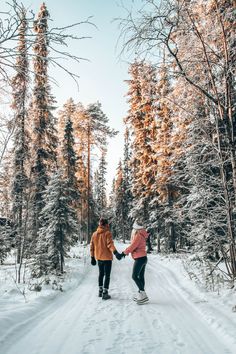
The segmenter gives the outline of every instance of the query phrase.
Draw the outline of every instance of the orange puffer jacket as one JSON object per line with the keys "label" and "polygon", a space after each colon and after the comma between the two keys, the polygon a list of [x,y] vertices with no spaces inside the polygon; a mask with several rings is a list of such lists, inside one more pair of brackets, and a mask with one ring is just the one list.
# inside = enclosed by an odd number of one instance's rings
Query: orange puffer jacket
{"label": "orange puffer jacket", "polygon": [[100,226],[97,229],[97,231],[93,233],[90,244],[90,251],[91,257],[95,257],[95,259],[100,260],[112,260],[113,258],[113,253],[116,249],[113,242],[111,232],[110,232],[108,227],[104,227]]}

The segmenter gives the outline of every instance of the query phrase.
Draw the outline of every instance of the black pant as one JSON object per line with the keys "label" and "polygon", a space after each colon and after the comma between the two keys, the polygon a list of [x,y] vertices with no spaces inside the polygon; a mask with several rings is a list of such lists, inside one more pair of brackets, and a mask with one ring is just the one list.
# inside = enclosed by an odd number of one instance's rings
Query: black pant
{"label": "black pant", "polygon": [[140,291],[144,291],[145,283],[144,275],[145,273],[145,269],[147,262],[147,256],[135,259],[133,267],[132,279],[134,280]]}
{"label": "black pant", "polygon": [[[99,273],[98,282],[99,286],[101,286],[105,288],[105,289],[109,289],[110,277],[111,270],[112,266],[112,261],[110,260],[98,260]],[[105,275],[105,280],[103,285],[103,283],[104,277]]]}

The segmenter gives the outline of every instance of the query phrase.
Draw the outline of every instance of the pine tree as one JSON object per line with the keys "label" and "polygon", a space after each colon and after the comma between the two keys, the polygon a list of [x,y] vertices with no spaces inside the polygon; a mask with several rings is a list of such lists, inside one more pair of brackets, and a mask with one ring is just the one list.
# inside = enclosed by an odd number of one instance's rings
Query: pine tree
{"label": "pine tree", "polygon": [[[27,32],[26,11],[23,7],[19,15],[19,19],[21,24],[19,28],[19,35],[18,54],[15,67],[17,73],[12,81],[13,98],[12,107],[15,112],[15,118],[14,145],[13,150],[14,156],[13,169],[12,194],[12,212],[17,241],[16,239],[17,253],[17,262],[20,263],[24,253],[24,240],[26,236],[23,222],[26,218],[27,200],[27,195],[28,179],[26,171],[26,164],[28,157],[28,142],[29,138],[26,126],[27,124],[27,95],[29,82],[28,61],[27,44],[26,40]],[[20,282],[20,269],[19,267],[18,282]]]}
{"label": "pine tree", "polygon": [[129,239],[130,237],[132,227],[132,223],[131,214],[133,198],[132,189],[132,178],[131,165],[130,167],[131,161],[131,146],[129,130],[126,128],[125,132],[124,141],[124,148],[123,169],[122,178],[123,200],[123,240]]}
{"label": "pine tree", "polygon": [[106,167],[107,163],[105,157],[106,152],[103,149],[96,175],[96,199],[95,197],[97,213],[100,217],[105,214],[106,214],[107,201],[106,192]]}
{"label": "pine tree", "polygon": [[53,106],[54,101],[50,93],[50,89],[48,75],[48,48],[49,44],[48,39],[48,24],[49,14],[44,3],[41,7],[37,19],[34,24],[34,29],[36,33],[36,40],[33,48],[35,53],[34,64],[35,81],[34,84],[32,108],[33,122],[34,127],[32,140],[32,155],[33,159],[32,174],[32,184],[33,188],[32,203],[32,234],[35,240],[40,227],[39,215],[44,205],[42,196],[49,179],[50,174],[56,166],[56,154],[57,142],[55,126],[55,120],[52,114]]}
{"label": "pine tree", "polygon": [[[180,183],[177,187],[184,194],[183,200],[187,201],[188,187],[192,188],[191,194],[196,187],[204,187],[206,196],[209,192],[210,203],[204,201],[204,208],[198,199],[199,209],[194,209],[194,218],[199,215],[201,219],[205,212],[211,210],[210,205],[214,205],[215,211],[219,212],[213,197],[214,184],[220,185],[218,198],[223,190],[223,201],[224,206],[220,203],[224,210],[221,221],[225,223],[225,229],[221,228],[228,249],[222,251],[230,277],[235,279],[236,271],[235,222],[236,178],[235,137],[236,131],[234,106],[236,101],[235,86],[234,78],[236,65],[235,56],[235,32],[233,24],[235,20],[234,10],[235,1],[216,0],[206,1],[205,0],[176,2],[169,1],[159,2],[146,0],[136,20],[132,15],[126,23],[124,32],[127,36],[127,30],[130,35],[126,40],[127,47],[135,49],[136,54],[141,52],[144,56],[154,49],[161,48],[167,51],[168,64],[172,66],[172,74],[171,85],[175,86],[176,95],[168,94],[168,110],[164,113],[171,114],[172,133],[170,139],[177,142],[177,147],[170,158],[162,160],[160,185],[158,190],[164,201],[169,194],[165,188],[166,183]],[[187,167],[191,176],[191,182],[190,187],[182,171],[183,180],[181,184],[179,169]],[[182,213],[178,209],[181,196],[177,195],[177,202],[170,208],[173,215]],[[194,96],[200,96],[199,102],[208,110],[206,115],[201,106],[197,112]],[[198,141],[201,129],[206,129],[206,138],[205,142]],[[195,157],[186,161],[184,148],[189,150]],[[188,217],[184,222],[187,234],[190,214],[187,213]],[[199,153],[198,157],[191,148],[192,143]],[[209,142],[212,134],[213,148],[211,148]],[[213,164],[213,170],[209,166],[209,162],[212,158]],[[209,186],[204,180],[209,174]],[[164,211],[168,211],[164,204],[160,206]],[[193,162],[194,168],[190,168],[189,161]],[[181,138],[177,138],[176,129],[180,134]],[[193,169],[197,175],[194,181]],[[176,109],[181,114],[177,118]],[[167,156],[168,150],[161,153]],[[196,117],[200,117],[198,126]],[[211,232],[211,228],[207,227],[207,231]],[[179,161],[174,161],[177,155]],[[181,80],[181,85],[177,87]]]}
{"label": "pine tree", "polygon": [[175,159],[174,147],[172,141],[172,131],[173,127],[172,118],[172,113],[169,102],[168,97],[170,94],[170,85],[166,67],[163,65],[159,73],[160,77],[157,87],[158,104],[157,111],[157,133],[155,146],[155,150],[158,157],[156,180],[155,184],[157,189],[160,209],[159,219],[163,219],[163,224],[164,229],[162,231],[159,224],[159,231],[164,234],[166,242],[166,248],[170,250],[176,251],[176,232],[173,221],[171,217],[174,200],[176,192],[176,188],[173,184],[171,178],[173,167],[173,162]]}
{"label": "pine tree", "polygon": [[119,162],[113,188],[113,199],[115,199],[111,202],[112,214],[112,218],[114,226],[116,237],[123,240],[123,242],[130,238],[132,226],[132,219],[130,215],[132,208],[133,195],[131,190],[132,186],[130,163],[131,159],[130,145],[129,132],[126,127],[125,136],[125,140],[124,153],[123,164],[121,160]]}
{"label": "pine tree", "polygon": [[75,208],[78,207],[79,201],[79,194],[76,176],[76,165],[77,159],[76,154],[74,148],[75,144],[74,137],[74,132],[72,120],[72,115],[75,111],[75,107],[72,101],[68,101],[68,103],[64,105],[66,118],[65,119],[64,136],[61,149],[61,156],[62,154],[61,160],[62,166],[64,173],[64,177],[67,183],[68,187],[68,191],[71,191],[69,196],[72,204]]}
{"label": "pine tree", "polygon": [[0,211],[1,215],[8,219],[11,219],[12,215],[12,201],[11,196],[12,198],[11,189],[11,182],[13,179],[12,161],[12,157],[10,153],[7,153],[5,156],[1,165],[0,172],[0,183],[1,187],[0,192]]}
{"label": "pine tree", "polygon": [[213,143],[214,126],[210,120],[203,105],[199,105],[197,109],[197,116],[192,122],[189,128],[187,140],[191,143],[185,157],[186,162],[185,173],[188,177],[189,194],[185,200],[185,207],[182,209],[184,214],[189,221],[188,239],[192,245],[201,250],[202,255],[206,258],[213,260],[219,260],[219,254],[223,249],[223,244],[225,243],[227,230],[226,225],[227,216],[225,207],[224,194],[220,176],[220,162],[219,158],[215,152],[215,147]]}
{"label": "pine tree", "polygon": [[125,233],[125,209],[124,188],[124,174],[122,164],[121,160],[118,165],[115,183],[115,204],[114,217],[113,221],[115,225],[117,239],[122,239],[124,243],[127,237]]}
{"label": "pine tree", "polygon": [[85,109],[80,107],[81,112],[79,116],[77,128],[80,132],[81,138],[82,136],[83,146],[86,150],[86,174],[87,178],[86,189],[87,213],[87,242],[89,242],[91,234],[91,224],[94,223],[91,219],[91,214],[95,215],[91,207],[94,203],[91,193],[91,152],[95,146],[101,150],[106,148],[107,143],[107,139],[116,135],[118,133],[113,129],[108,126],[108,119],[102,110],[101,103],[97,102],[92,104],[91,104]]}
{"label": "pine tree", "polygon": [[109,195],[108,203],[107,216],[110,221],[110,226],[113,237],[113,238],[117,238],[116,218],[115,216],[116,210],[116,192],[115,188],[116,182],[115,177],[112,182],[112,188]]}
{"label": "pine tree", "polygon": [[126,239],[130,239],[130,237],[132,226],[132,219],[130,215],[131,214],[133,197],[132,192],[132,173],[130,165],[131,159],[130,143],[129,132],[126,127],[125,136],[124,155],[123,164],[120,160],[117,170],[117,173],[114,188],[114,215],[113,217],[115,225],[116,231],[116,235],[121,237],[124,243]]}
{"label": "pine tree", "polygon": [[37,252],[36,263],[34,269],[34,276],[41,276],[42,274],[46,274],[54,272],[63,274],[65,258],[70,247],[74,245],[78,238],[78,233],[79,227],[76,213],[73,207],[71,207],[71,199],[68,194],[68,186],[67,181],[63,180],[63,173],[59,170],[53,174],[44,194],[43,202],[44,206],[40,214],[40,219],[42,226],[39,231],[39,237],[37,247]]}
{"label": "pine tree", "polygon": [[78,217],[80,225],[80,236],[83,241],[87,238],[87,206],[88,208],[87,201],[87,171],[86,164],[87,156],[86,151],[87,153],[87,147],[86,143],[87,139],[86,129],[81,129],[81,125],[86,119],[86,111],[82,104],[80,103],[75,106],[75,110],[71,117],[73,123],[74,131],[75,147],[76,159],[76,177],[79,194],[80,196],[80,200],[78,208]]}
{"label": "pine tree", "polygon": [[99,198],[99,190],[100,184],[99,169],[98,169],[94,172],[93,181],[94,181],[93,184],[93,193],[96,206],[96,214],[99,215],[100,215],[100,210],[98,202]]}
{"label": "pine tree", "polygon": [[177,240],[180,248],[189,247],[200,250],[202,256],[212,260],[217,259],[222,246],[226,239],[225,235],[226,231],[226,214],[224,202],[224,198],[220,174],[220,162],[215,143],[215,133],[214,123],[209,116],[209,108],[205,104],[204,97],[193,90],[190,85],[186,85],[180,78],[174,85],[174,89],[172,93],[172,100],[178,99],[179,106],[173,111],[175,116],[171,118],[175,123],[174,150],[174,162],[170,179],[172,184],[178,185],[178,194],[174,204],[171,216],[177,230]]}
{"label": "pine tree", "polygon": [[71,98],[67,100],[63,106],[63,108],[59,111],[58,116],[58,141],[59,139],[58,148],[58,162],[59,164],[63,163],[62,153],[63,145],[63,138],[64,140],[66,122],[69,118],[72,122],[73,128],[73,130],[75,125],[74,118],[74,114],[76,111],[76,105],[73,100],[72,98]]}
{"label": "pine tree", "polygon": [[140,218],[147,223],[149,222],[149,205],[157,193],[153,186],[155,182],[156,167],[157,161],[156,155],[153,147],[156,137],[156,69],[151,65],[141,62],[135,62],[130,67],[129,72],[131,76],[131,80],[128,80],[129,86],[128,94],[130,107],[128,115],[125,120],[126,124],[130,127],[132,134],[132,157],[131,161],[132,177],[132,184],[133,182],[132,192],[135,200],[131,214],[132,218]]}
{"label": "pine tree", "polygon": [[11,239],[13,231],[12,229],[12,225],[9,225],[9,221],[5,218],[0,218],[0,264],[2,264],[10,251],[11,247]]}

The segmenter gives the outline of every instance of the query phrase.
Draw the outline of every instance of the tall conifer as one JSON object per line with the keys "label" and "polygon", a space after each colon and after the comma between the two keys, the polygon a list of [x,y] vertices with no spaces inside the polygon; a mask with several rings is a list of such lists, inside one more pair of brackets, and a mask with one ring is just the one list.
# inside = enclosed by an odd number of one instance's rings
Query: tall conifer
{"label": "tall conifer", "polygon": [[50,174],[56,166],[56,156],[57,140],[55,126],[55,119],[52,114],[53,106],[54,101],[50,93],[50,88],[48,74],[48,48],[49,44],[48,37],[48,24],[49,14],[44,2],[41,7],[37,19],[34,24],[34,29],[36,33],[36,38],[33,50],[35,54],[34,61],[34,71],[35,77],[33,93],[32,111],[33,117],[33,130],[32,153],[33,160],[32,173],[32,184],[33,188],[32,203],[32,233],[35,239],[40,226],[39,215],[44,206],[43,197],[43,193],[48,182],[49,176]]}
{"label": "tall conifer", "polygon": [[[15,68],[17,72],[12,81],[12,90],[13,97],[12,108],[14,109],[15,115],[14,120],[15,120],[14,143],[13,151],[14,155],[13,168],[12,195],[12,213],[16,235],[17,257],[18,264],[21,260],[24,252],[24,243],[26,228],[24,228],[23,222],[26,218],[27,203],[26,199],[28,183],[28,178],[26,174],[26,161],[28,157],[28,140],[29,138],[26,126],[27,126],[27,99],[29,81],[27,43],[26,38],[28,25],[26,18],[26,11],[23,7],[18,15],[20,20],[18,52]],[[18,282],[20,282],[20,271],[18,274]]]}
{"label": "tall conifer", "polygon": [[43,195],[44,206],[40,214],[42,225],[39,231],[39,238],[38,236],[36,263],[34,269],[34,275],[39,276],[53,272],[59,273],[63,273],[64,267],[65,257],[71,246],[73,246],[77,240],[79,227],[78,226],[76,211],[71,206],[71,199],[68,192],[68,183],[63,179],[62,172],[59,170],[52,174],[48,185]]}

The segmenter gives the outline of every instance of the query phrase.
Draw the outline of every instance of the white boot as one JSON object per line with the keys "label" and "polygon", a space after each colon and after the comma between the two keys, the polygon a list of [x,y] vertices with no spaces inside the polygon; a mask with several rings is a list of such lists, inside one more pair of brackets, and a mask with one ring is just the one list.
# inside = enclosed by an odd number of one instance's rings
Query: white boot
{"label": "white boot", "polygon": [[149,301],[149,299],[145,291],[140,291],[139,295],[138,293],[137,304],[141,305],[139,304],[143,304]]}
{"label": "white boot", "polygon": [[140,292],[140,289],[137,294],[133,296],[133,301],[137,302]]}

